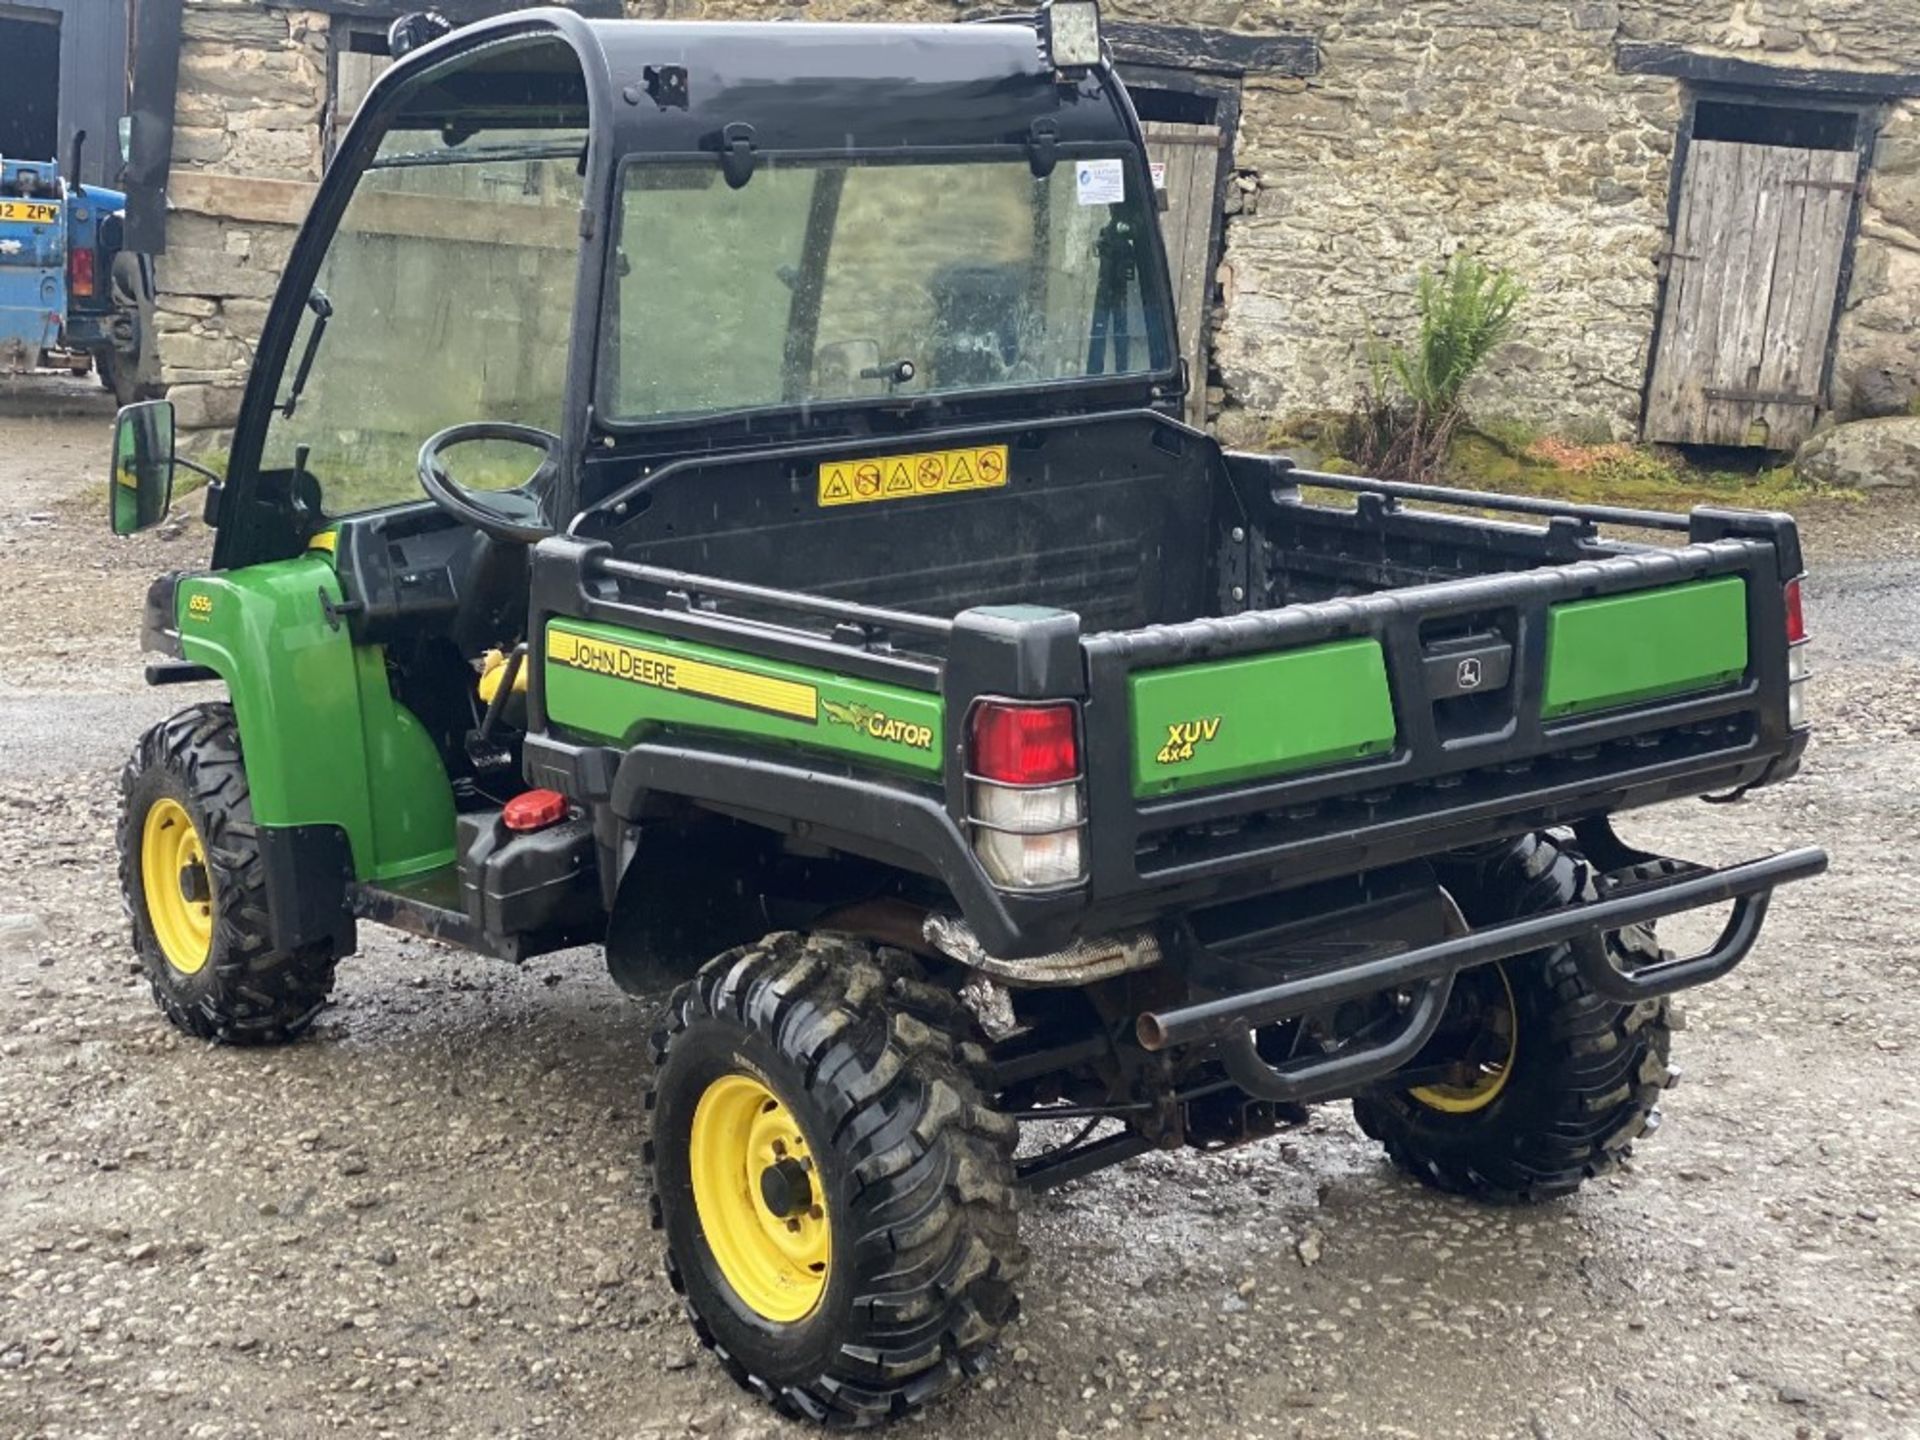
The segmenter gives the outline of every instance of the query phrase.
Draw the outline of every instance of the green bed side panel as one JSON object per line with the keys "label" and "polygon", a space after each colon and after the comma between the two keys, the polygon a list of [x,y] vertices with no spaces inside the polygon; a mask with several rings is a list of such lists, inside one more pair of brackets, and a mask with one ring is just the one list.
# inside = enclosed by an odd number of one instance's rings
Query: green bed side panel
{"label": "green bed side panel", "polygon": [[945,740],[943,704],[937,695],[596,622],[559,618],[550,622],[544,640],[544,683],[547,714],[554,724],[629,745],[662,726],[722,732],[836,753],[851,759],[935,775],[941,772]]}
{"label": "green bed side panel", "polygon": [[184,658],[216,670],[227,685],[238,723],[254,818],[265,827],[336,824],[347,833],[357,879],[392,880],[448,863],[454,856],[454,803],[442,761],[424,726],[390,693],[381,649],[354,646],[344,624],[328,624],[320,597],[339,603],[341,590],[327,556],[312,553],[296,559],[189,577],[178,587],[178,621]]}
{"label": "green bed side panel", "polygon": [[1383,654],[1374,639],[1354,639],[1254,657],[1144,671],[1129,678],[1133,741],[1133,790],[1137,796],[1153,796],[1279,774],[1383,754],[1392,749],[1397,732]]}
{"label": "green bed side panel", "polygon": [[1736,575],[1694,583],[1558,605],[1549,613],[1543,717],[1557,718],[1732,684],[1745,674],[1749,657],[1745,580]]}

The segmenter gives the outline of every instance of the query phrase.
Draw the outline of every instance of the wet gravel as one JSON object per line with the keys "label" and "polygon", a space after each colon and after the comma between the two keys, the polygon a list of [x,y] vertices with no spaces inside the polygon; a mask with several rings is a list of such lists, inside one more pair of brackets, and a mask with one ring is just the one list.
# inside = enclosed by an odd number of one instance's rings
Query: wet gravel
{"label": "wet gravel", "polygon": [[[113,876],[113,774],[138,730],[189,697],[141,687],[137,607],[153,572],[200,562],[204,531],[113,542],[100,518],[108,406],[78,386],[43,379],[0,387],[0,878],[0,1437],[411,1435],[642,1437],[799,1435],[739,1395],[694,1345],[660,1272],[638,1157],[646,1036],[659,1007],[622,998],[584,951],[513,969],[370,928],[312,1040],[277,1052],[213,1050],[172,1033],[132,972]],[[1434,1197],[1391,1173],[1336,1106],[1303,1131],[1226,1155],[1160,1154],[1034,1200],[1022,1221],[1035,1256],[1023,1313],[990,1377],[906,1428],[910,1434],[1050,1440],[1121,1433],[1267,1437],[1867,1437],[1920,1437],[1920,913],[1912,880],[1920,797],[1920,510],[1830,508],[1808,518],[1819,742],[1802,777],[1729,809],[1689,804],[1634,818],[1629,838],[1720,862],[1799,842],[1831,847],[1833,874],[1783,893],[1757,955],[1729,981],[1690,997],[1675,1053],[1687,1076],[1630,1170],[1543,1210],[1493,1211]]]}

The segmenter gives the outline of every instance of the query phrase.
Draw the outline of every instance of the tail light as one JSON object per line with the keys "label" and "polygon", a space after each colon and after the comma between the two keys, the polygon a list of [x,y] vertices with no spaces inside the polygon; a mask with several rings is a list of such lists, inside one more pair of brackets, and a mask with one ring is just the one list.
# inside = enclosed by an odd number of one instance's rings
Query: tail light
{"label": "tail light", "polygon": [[1073,884],[1085,878],[1085,814],[1078,706],[1070,702],[1028,703],[988,700],[975,707],[969,725],[967,818],[974,852],[993,883],[1007,889],[1040,890]]}
{"label": "tail light", "polygon": [[1809,673],[1806,648],[1808,640],[1802,601],[1802,576],[1787,581],[1783,589],[1786,640],[1788,644],[1788,717],[1790,726],[1797,728],[1806,725],[1804,693]]}
{"label": "tail light", "polygon": [[73,296],[91,297],[95,290],[95,256],[92,248],[77,247],[70,252],[68,272],[69,291]]}

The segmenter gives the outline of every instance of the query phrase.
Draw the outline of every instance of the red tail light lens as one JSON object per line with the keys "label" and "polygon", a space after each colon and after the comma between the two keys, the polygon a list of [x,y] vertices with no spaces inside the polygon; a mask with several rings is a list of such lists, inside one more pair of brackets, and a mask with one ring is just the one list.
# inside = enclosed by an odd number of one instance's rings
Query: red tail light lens
{"label": "red tail light lens", "polygon": [[76,248],[69,255],[69,289],[74,296],[92,297],[95,287],[95,254],[90,248]]}
{"label": "red tail light lens", "polygon": [[1011,785],[1047,785],[1074,779],[1080,774],[1076,708],[1072,703],[1026,704],[990,701],[978,705],[972,717],[970,758],[972,773],[981,778]]}
{"label": "red tail light lens", "polygon": [[1786,638],[1789,644],[1797,644],[1807,639],[1802,600],[1802,581],[1798,577],[1785,583],[1784,590]]}

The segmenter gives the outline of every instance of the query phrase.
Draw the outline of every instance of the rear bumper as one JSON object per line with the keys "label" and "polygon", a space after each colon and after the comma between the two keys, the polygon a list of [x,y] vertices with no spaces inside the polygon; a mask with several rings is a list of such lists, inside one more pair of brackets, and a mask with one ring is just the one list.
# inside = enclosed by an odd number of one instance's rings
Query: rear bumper
{"label": "rear bumper", "polygon": [[1012,960],[1052,953],[1081,936],[1107,934],[1157,922],[1167,916],[1245,896],[1302,888],[1310,884],[1703,792],[1733,789],[1789,774],[1805,738],[1797,734],[1784,755],[1755,754],[1752,745],[1702,759],[1656,760],[1629,767],[1599,765],[1513,798],[1468,794],[1416,814],[1385,817],[1336,845],[1290,838],[1230,871],[1167,876],[1109,897],[1090,884],[1032,895],[1000,890],[988,881],[940,790],[819,762],[809,766],[712,742],[655,738],[627,748],[576,744],[536,733],[524,745],[527,782],[556,788],[584,803],[609,802],[622,817],[636,816],[647,791],[690,797],[717,811],[939,879],[949,889],[981,946],[997,957]]}
{"label": "rear bumper", "polygon": [[[1216,1044],[1234,1081],[1258,1099],[1299,1102],[1346,1091],[1392,1073],[1412,1060],[1437,1028],[1455,977],[1464,970],[1568,941],[1583,981],[1602,996],[1623,1004],[1638,1003],[1720,978],[1742,963],[1757,939],[1775,887],[1825,872],[1829,858],[1824,850],[1806,847],[1718,869],[1698,868],[1600,900],[1580,903],[1355,963],[1139,1016],[1135,1030],[1141,1046],[1153,1052],[1202,1043]],[[1382,1037],[1280,1065],[1269,1064],[1254,1049],[1252,1029],[1384,992],[1401,992],[1405,999],[1399,1024]],[[1716,942],[1702,951],[1628,972],[1617,965],[1604,939],[1605,933],[1731,900],[1733,910]]]}

